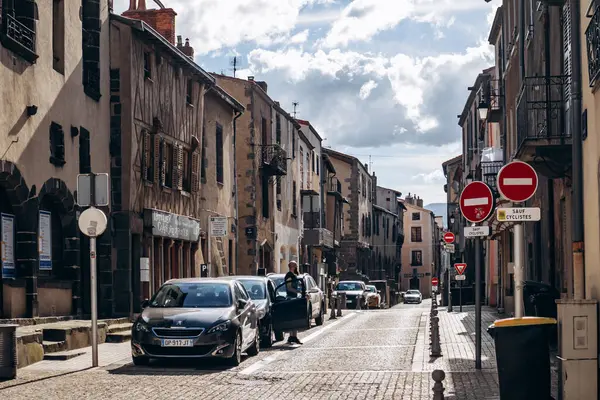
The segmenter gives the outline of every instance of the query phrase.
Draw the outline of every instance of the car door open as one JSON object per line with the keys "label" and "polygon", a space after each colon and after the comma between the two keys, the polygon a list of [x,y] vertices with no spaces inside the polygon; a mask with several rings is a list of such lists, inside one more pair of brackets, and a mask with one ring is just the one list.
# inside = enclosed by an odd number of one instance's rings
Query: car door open
{"label": "car door open", "polygon": [[275,290],[276,297],[272,307],[273,323],[274,330],[283,332],[293,330],[307,329],[308,311],[308,300],[306,294],[306,290],[302,278],[296,281],[297,287],[297,294],[288,293],[286,287],[286,283],[284,282],[277,286]]}

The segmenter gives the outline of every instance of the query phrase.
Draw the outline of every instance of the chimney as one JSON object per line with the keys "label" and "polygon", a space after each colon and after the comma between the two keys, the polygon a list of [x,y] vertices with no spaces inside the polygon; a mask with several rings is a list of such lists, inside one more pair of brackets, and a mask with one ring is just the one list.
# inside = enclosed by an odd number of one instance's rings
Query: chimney
{"label": "chimney", "polygon": [[186,40],[185,47],[182,42],[182,36],[178,35],[180,36],[177,36],[177,48],[181,51],[187,56],[193,60],[194,56],[194,51],[193,47],[190,46],[189,42],[189,38],[186,38]]}
{"label": "chimney", "polygon": [[261,87],[264,92],[267,93],[268,86],[266,82],[264,81],[256,81],[256,84],[260,87]]}
{"label": "chimney", "polygon": [[146,0],[140,0],[136,7],[137,0],[130,0],[130,4],[129,9],[122,14],[122,16],[129,18],[143,21],[149,25],[172,44],[175,45],[175,16],[177,15],[172,8],[148,9],[146,7]]}
{"label": "chimney", "polygon": [[279,107],[280,107],[280,102],[278,101],[274,101],[275,105]]}
{"label": "chimney", "polygon": [[416,202],[418,207],[424,208],[423,207],[423,199],[419,198],[418,197]]}
{"label": "chimney", "polygon": [[409,205],[414,205],[414,200],[412,196],[411,197],[411,193],[409,193],[405,198],[406,203],[411,204]]}
{"label": "chimney", "polygon": [[248,81],[254,81],[254,76],[248,76]]}

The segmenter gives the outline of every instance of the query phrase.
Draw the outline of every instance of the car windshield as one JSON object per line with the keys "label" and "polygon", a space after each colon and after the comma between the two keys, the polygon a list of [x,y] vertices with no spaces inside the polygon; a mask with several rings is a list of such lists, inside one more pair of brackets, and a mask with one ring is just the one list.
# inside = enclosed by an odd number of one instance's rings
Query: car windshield
{"label": "car windshield", "polygon": [[412,295],[418,295],[421,293],[418,291],[414,290],[411,290],[407,291],[407,294]]}
{"label": "car windshield", "polygon": [[163,285],[150,301],[150,307],[163,308],[213,308],[230,307],[232,303],[231,293],[229,285],[225,283],[197,282],[190,283],[186,282],[176,282]]}
{"label": "car windshield", "polygon": [[263,281],[256,279],[241,279],[239,280],[245,288],[249,295],[252,300],[261,300],[266,299],[266,294],[265,285]]}
{"label": "car windshield", "polygon": [[367,291],[375,293],[377,292],[377,290],[375,286],[366,286]]}
{"label": "car windshield", "polygon": [[337,290],[350,291],[362,290],[362,286],[360,283],[352,282],[341,282],[336,286]]}

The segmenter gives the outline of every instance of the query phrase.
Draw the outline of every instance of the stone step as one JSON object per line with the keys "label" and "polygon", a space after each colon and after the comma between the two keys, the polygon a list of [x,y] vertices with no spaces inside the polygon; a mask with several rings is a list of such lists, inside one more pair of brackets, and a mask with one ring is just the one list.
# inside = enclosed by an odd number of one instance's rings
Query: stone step
{"label": "stone step", "polygon": [[44,360],[61,361],[63,361],[71,359],[82,355],[86,353],[85,352],[63,351],[65,352],[60,352],[50,353],[44,354]]}
{"label": "stone step", "polygon": [[128,323],[123,323],[111,325],[108,326],[108,334],[122,332],[131,331],[133,323],[126,322]]}
{"label": "stone step", "polygon": [[68,345],[66,340],[58,341],[56,341],[44,340],[42,344],[43,345],[44,355],[48,353],[53,353],[60,352],[64,351],[68,349]]}
{"label": "stone step", "polygon": [[111,343],[122,343],[131,340],[131,330],[127,331],[125,331],[110,333],[108,333],[106,338],[106,342]]}

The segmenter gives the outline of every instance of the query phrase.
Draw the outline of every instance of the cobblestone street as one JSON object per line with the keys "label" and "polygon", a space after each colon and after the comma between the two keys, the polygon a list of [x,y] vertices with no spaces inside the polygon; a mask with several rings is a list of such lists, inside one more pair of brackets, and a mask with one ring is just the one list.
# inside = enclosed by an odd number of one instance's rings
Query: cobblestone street
{"label": "cobblestone street", "polygon": [[[130,362],[128,344],[101,346],[101,367],[61,376],[46,378],[50,370],[59,373],[88,366],[90,361],[89,353],[66,361],[47,361],[19,370],[19,374],[33,379],[36,373],[45,380],[6,387],[0,390],[0,398],[12,399],[133,399],[196,398],[236,400],[241,399],[390,399],[423,400],[432,398],[431,370],[442,369],[446,372],[446,399],[497,399],[498,393],[493,344],[485,329],[497,316],[490,311],[483,310],[483,369],[475,372],[474,355],[474,309],[465,307],[464,313],[448,313],[440,307],[442,358],[429,359],[428,336],[430,301],[426,300],[420,305],[400,305],[388,310],[366,311],[346,311],[344,318],[326,322],[323,327],[316,327],[300,335],[305,345],[296,347],[280,343],[255,357],[246,358],[238,368],[230,369],[218,364],[162,363],[144,367],[134,367]],[[111,353],[102,357],[102,351]]]}

